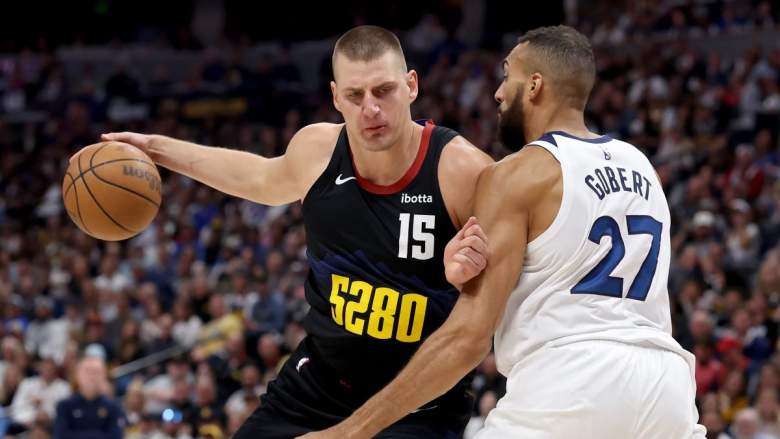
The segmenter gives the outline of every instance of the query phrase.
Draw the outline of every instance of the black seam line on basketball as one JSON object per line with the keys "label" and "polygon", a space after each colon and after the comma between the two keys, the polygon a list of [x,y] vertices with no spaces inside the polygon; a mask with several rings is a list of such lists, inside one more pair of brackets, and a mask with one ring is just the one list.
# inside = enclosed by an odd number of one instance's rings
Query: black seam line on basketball
{"label": "black seam line on basketball", "polygon": [[94,176],[105,183],[123,189],[140,197],[148,201],[154,205],[159,209],[160,206],[155,202],[149,198],[144,195],[133,190],[116,184],[102,178],[96,173],[93,163],[94,158],[101,150],[109,145],[109,143],[106,143],[101,146],[91,155],[89,164],[90,168],[87,172],[91,171]]}
{"label": "black seam line on basketball", "polygon": [[93,168],[92,174],[102,182],[118,188],[122,189],[139,197],[147,201],[155,206],[159,209],[160,205],[156,202],[150,198],[138,192],[131,189],[117,184],[103,178],[98,175]]}
{"label": "black seam line on basketball", "polygon": [[[86,225],[83,219],[80,211],[80,207],[78,199],[78,194],[77,190],[74,190],[74,195],[76,203],[78,217],[82,227],[89,233],[89,229]],[[66,172],[66,175],[71,178],[72,182],[71,186],[75,185],[75,180],[73,176],[68,172]],[[65,198],[65,196],[64,195],[63,198],[63,202]]]}
{"label": "black seam line on basketball", "polygon": [[[106,216],[115,224],[119,227],[128,232],[133,233],[137,233],[129,229],[128,229],[116,221],[102,206],[96,198],[89,187],[87,183],[85,178],[81,178],[83,183],[88,192],[95,203]],[[79,167],[79,171],[83,174],[81,167],[81,156],[79,156],[78,163]]]}
{"label": "black seam line on basketball", "polygon": [[[94,158],[96,154],[109,145],[109,143],[103,143],[102,145],[98,147],[95,151],[93,151],[89,159],[89,167],[90,168],[85,171],[80,173],[79,177],[82,178],[85,172],[89,172],[92,171]],[[84,180],[85,187],[87,187],[86,183],[86,179],[82,179]],[[79,156],[79,166],[80,164],[80,157],[82,156]],[[99,204],[96,199],[95,200],[96,204]],[[81,172],[81,167],[80,170]]]}
{"label": "black seam line on basketball", "polygon": [[89,168],[82,172],[80,171],[79,175],[74,178],[73,183],[67,187],[64,193],[63,197],[66,196],[71,187],[75,181],[81,178],[86,173],[90,171],[108,164],[125,161],[134,161],[146,164],[154,167],[154,163],[146,161],[141,159],[129,158],[123,158],[121,159],[115,159],[100,163]]}

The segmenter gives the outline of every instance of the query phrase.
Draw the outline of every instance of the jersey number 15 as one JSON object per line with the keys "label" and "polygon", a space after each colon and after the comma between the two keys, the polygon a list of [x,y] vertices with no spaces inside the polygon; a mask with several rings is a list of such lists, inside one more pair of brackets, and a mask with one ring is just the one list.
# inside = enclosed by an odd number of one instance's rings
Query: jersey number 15
{"label": "jersey number 15", "polygon": [[398,258],[409,258],[410,221],[412,225],[412,234],[411,256],[413,259],[426,260],[433,258],[435,241],[433,232],[436,218],[434,215],[413,215],[409,213],[401,213],[399,217],[400,223],[400,228],[398,246]]}

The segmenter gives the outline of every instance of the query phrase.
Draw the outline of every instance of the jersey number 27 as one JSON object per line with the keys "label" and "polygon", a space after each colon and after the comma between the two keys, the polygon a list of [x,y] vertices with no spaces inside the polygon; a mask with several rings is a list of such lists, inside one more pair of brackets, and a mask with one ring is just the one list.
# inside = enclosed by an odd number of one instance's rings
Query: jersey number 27
{"label": "jersey number 27", "polygon": [[[618,223],[615,219],[609,216],[602,216],[595,221],[588,236],[589,241],[599,244],[602,238],[608,235],[611,239],[612,245],[610,250],[596,266],[571,289],[571,294],[593,294],[614,297],[622,297],[623,287],[623,278],[610,276],[625,255],[626,251]],[[662,229],[662,223],[647,215],[627,215],[626,219],[629,235],[648,234],[652,236],[651,246],[649,251],[628,291],[627,298],[642,301],[646,299],[657,267]]]}

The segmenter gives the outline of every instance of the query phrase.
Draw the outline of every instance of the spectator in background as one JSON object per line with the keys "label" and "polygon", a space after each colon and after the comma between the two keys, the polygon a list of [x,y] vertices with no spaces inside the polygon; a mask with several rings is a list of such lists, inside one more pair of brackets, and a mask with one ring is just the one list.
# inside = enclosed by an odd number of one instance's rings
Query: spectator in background
{"label": "spectator in background", "polygon": [[108,385],[106,367],[103,359],[93,356],[88,356],[81,359],[76,368],[75,376],[77,388],[76,394],[60,402],[57,406],[53,439],[119,439],[123,437],[124,415],[120,406],[106,396]]}
{"label": "spectator in background", "polygon": [[734,439],[725,432],[725,427],[724,422],[717,411],[705,411],[700,414],[700,424],[704,425],[707,430],[707,439]]}
{"label": "spectator in background", "polygon": [[185,416],[188,420],[196,437],[206,437],[210,435],[215,439],[220,439],[225,437],[225,429],[227,418],[224,411],[224,408],[217,399],[216,383],[210,374],[205,373],[198,376],[195,387],[195,394],[194,405]]}
{"label": "spectator in background", "polygon": [[734,269],[744,274],[748,274],[752,272],[757,268],[759,260],[759,253],[761,246],[761,239],[758,226],[751,222],[751,209],[749,204],[743,199],[737,199],[731,202],[731,214],[730,219],[732,227],[726,238],[726,245],[728,252],[730,261]]}
{"label": "spectator in background", "polygon": [[26,378],[21,382],[9,410],[10,418],[14,424],[21,424],[22,429],[30,429],[36,422],[49,423],[54,419],[56,407],[59,402],[70,395],[71,389],[68,383],[57,376],[57,366],[51,358],[41,360],[38,364],[39,375]]}
{"label": "spectator in background", "polygon": [[227,400],[225,406],[225,410],[228,416],[243,416],[248,410],[247,401],[258,398],[265,393],[266,388],[262,383],[262,376],[259,369],[254,364],[247,364],[241,370],[241,388],[233,393]]}
{"label": "spectator in background", "polygon": [[6,409],[7,413],[19,387],[24,375],[23,369],[15,364],[10,364],[4,368],[4,372],[0,380],[0,408]]}
{"label": "spectator in background", "polygon": [[778,388],[764,388],[758,395],[756,402],[757,411],[759,416],[759,432],[765,435],[780,439],[780,406],[778,403]]}
{"label": "spectator in background", "polygon": [[198,335],[202,326],[202,322],[197,315],[193,315],[189,301],[185,299],[179,299],[174,303],[172,312],[174,317],[173,336],[174,340],[181,346],[190,347],[194,345],[198,339]]}
{"label": "spectator in background", "polygon": [[745,392],[745,386],[743,374],[738,371],[732,371],[727,375],[723,384],[721,390],[718,394],[718,401],[722,418],[728,423],[736,419],[736,414],[745,408],[749,407],[749,401]]}
{"label": "spectator in background", "polygon": [[125,415],[126,425],[124,432],[127,434],[131,434],[139,431],[142,418],[144,414],[145,398],[143,390],[143,382],[139,379],[131,381],[128,386],[125,394],[122,408]]}
{"label": "spectator in background", "polygon": [[266,282],[262,281],[257,284],[257,298],[251,306],[248,318],[250,329],[261,333],[268,332],[277,332],[282,333],[284,329],[286,313],[286,309],[284,296],[280,293],[271,291]]}
{"label": "spectator in background", "polygon": [[724,369],[723,365],[718,359],[713,357],[713,345],[706,343],[697,343],[694,347],[693,352],[696,358],[696,363],[695,376],[697,387],[697,398],[700,398],[710,392],[717,391],[720,380],[724,373]]}
{"label": "spectator in background", "polygon": [[52,316],[54,305],[54,301],[50,298],[45,296],[35,297],[35,319],[30,322],[25,335],[25,347],[31,355],[43,358],[52,358],[61,363],[64,354],[63,350],[68,338],[67,320],[63,319],[54,319]]}
{"label": "spectator in background", "polygon": [[733,439],[777,439],[777,436],[760,432],[760,418],[758,413],[755,409],[749,408],[745,408],[737,412],[732,429]]}
{"label": "spectator in background", "polygon": [[170,405],[177,388],[175,384],[180,381],[184,381],[185,385],[190,385],[194,382],[194,378],[190,372],[188,363],[184,357],[180,356],[173,358],[166,363],[166,373],[157,375],[151,379],[145,384],[143,389],[146,400],[146,409],[159,413]]}
{"label": "spectator in background", "polygon": [[257,342],[257,353],[260,360],[259,367],[265,378],[266,383],[275,378],[279,368],[282,355],[281,349],[283,341],[279,335],[274,333],[268,333],[261,336]]}

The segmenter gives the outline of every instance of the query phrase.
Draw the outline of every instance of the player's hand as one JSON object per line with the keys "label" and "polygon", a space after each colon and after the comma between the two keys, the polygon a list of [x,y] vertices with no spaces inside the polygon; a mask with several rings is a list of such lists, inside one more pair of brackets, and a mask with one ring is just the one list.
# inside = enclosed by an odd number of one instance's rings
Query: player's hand
{"label": "player's hand", "polygon": [[[113,133],[101,134],[101,141],[115,141],[129,144],[138,148],[151,157],[149,149],[150,143],[154,135],[149,135],[130,132],[119,132],[117,133]],[[72,155],[68,162],[72,162],[77,158],[86,147]]]}
{"label": "player's hand", "polygon": [[489,250],[487,237],[475,217],[470,217],[467,222],[449,242],[445,248],[444,256],[445,274],[448,281],[460,290],[465,283],[478,275],[486,267]]}

